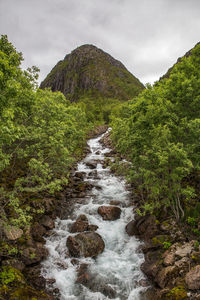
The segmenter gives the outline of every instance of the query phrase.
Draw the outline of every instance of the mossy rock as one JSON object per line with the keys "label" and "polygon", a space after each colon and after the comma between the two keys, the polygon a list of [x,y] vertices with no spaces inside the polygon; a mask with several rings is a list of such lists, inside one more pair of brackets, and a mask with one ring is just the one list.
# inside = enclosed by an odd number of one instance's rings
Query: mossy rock
{"label": "mossy rock", "polygon": [[173,300],[178,300],[187,299],[187,292],[184,287],[180,286],[176,287],[174,287],[167,295],[166,299]]}

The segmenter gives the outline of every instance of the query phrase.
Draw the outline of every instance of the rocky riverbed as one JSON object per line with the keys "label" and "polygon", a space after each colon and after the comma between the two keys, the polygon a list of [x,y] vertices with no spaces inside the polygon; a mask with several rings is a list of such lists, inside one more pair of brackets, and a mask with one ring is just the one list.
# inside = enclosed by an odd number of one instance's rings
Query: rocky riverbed
{"label": "rocky riverbed", "polygon": [[140,241],[133,236],[131,238],[125,231],[126,224],[134,218],[132,204],[132,195],[129,190],[129,187],[123,179],[118,177],[111,173],[110,168],[105,166],[105,157],[109,157],[112,160],[110,153],[111,149],[107,148],[100,143],[102,136],[88,140],[90,152],[83,161],[79,163],[75,171],[71,180],[74,188],[67,191],[70,205],[63,213],[62,217],[55,219],[55,227],[52,233],[46,240],[46,247],[49,253],[48,257],[42,264],[42,275],[46,280],[48,289],[53,295],[55,299],[69,300],[72,299],[82,300],[86,299],[97,300],[115,299],[122,300],[130,299],[131,300],[142,299],[141,297],[147,288],[147,283],[145,277],[139,268],[144,261],[144,257],[142,253],[139,249],[142,245]]}

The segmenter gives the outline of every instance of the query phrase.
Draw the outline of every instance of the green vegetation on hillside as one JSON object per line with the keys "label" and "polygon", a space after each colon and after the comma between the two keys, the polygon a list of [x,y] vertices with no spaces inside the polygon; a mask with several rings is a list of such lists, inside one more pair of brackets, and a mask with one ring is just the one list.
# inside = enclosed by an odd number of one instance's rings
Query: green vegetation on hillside
{"label": "green vegetation on hillside", "polygon": [[42,213],[41,209],[35,209],[33,204],[38,194],[42,192],[52,194],[61,189],[63,185],[67,183],[68,174],[73,163],[80,154],[85,144],[88,125],[85,114],[78,106],[73,105],[59,92],[54,93],[48,90],[39,90],[36,83],[38,69],[34,67],[24,72],[20,67],[22,56],[8,41],[6,36],[2,36],[0,40],[0,128],[1,135],[0,146],[0,164],[1,218],[3,223],[18,226],[22,228],[38,213]]}
{"label": "green vegetation on hillside", "polygon": [[130,175],[130,180],[136,185],[143,203],[144,210],[152,212],[162,207],[167,207],[172,211],[178,220],[185,216],[191,215],[195,211],[195,207],[198,202],[199,192],[199,188],[198,184],[200,175],[199,171],[200,163],[200,112],[199,108],[200,102],[200,45],[197,45],[191,52],[190,57],[184,57],[171,71],[169,79],[164,79],[152,86],[148,85],[146,90],[133,100],[123,105],[118,115],[113,116],[113,120],[112,124],[113,130],[112,137],[117,149],[129,159],[132,163]]}

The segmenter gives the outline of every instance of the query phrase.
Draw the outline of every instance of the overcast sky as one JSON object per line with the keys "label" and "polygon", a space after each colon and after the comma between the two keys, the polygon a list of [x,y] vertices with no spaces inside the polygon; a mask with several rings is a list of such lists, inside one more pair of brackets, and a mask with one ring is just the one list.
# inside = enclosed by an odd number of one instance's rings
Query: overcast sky
{"label": "overcast sky", "polygon": [[0,34],[8,34],[8,38],[18,50],[22,52],[25,60],[24,67],[35,65],[40,68],[40,81],[45,78],[55,64],[75,48],[83,44],[93,44],[107,52],[120,61],[137,77],[144,83],[150,82],[152,83],[165,73],[176,61],[178,57],[182,56],[200,40],[200,0],[0,0]]}

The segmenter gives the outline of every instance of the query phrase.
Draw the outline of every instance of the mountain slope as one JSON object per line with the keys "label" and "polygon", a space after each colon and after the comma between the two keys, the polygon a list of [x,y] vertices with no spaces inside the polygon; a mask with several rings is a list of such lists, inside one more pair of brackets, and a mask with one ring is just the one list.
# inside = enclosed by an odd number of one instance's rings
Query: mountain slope
{"label": "mountain slope", "polygon": [[122,63],[116,60],[111,56],[100,49],[92,45],[82,45],[69,54],[65,56],[64,60],[58,62],[56,65],[41,84],[40,88],[50,87],[52,91],[61,91],[66,97],[68,99],[72,101],[77,101],[82,96],[90,94],[108,98],[115,98],[121,100],[127,100],[132,98],[138,94],[145,88],[142,83],[128,71]]}
{"label": "mountain slope", "polygon": [[171,73],[171,72],[176,65],[184,58],[186,57],[186,58],[190,56],[191,56],[191,54],[192,50],[196,48],[200,43],[199,41],[193,48],[186,52],[184,56],[178,58],[176,63],[171,67],[169,68],[166,74],[164,74],[161,78],[160,76],[160,80],[164,79],[165,78],[169,78],[169,77]]}

